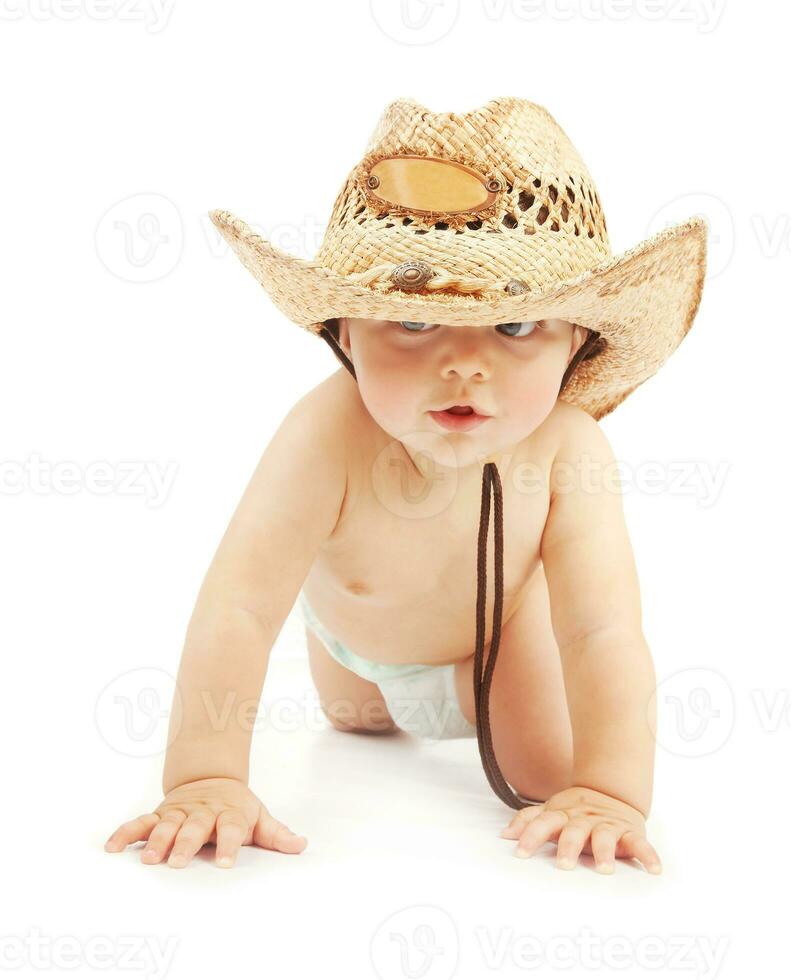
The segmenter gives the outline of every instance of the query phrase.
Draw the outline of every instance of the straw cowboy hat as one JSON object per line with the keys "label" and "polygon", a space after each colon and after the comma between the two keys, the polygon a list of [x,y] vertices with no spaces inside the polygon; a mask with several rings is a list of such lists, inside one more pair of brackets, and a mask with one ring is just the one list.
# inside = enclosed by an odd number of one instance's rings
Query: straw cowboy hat
{"label": "straw cowboy hat", "polygon": [[[590,331],[569,365],[560,387],[563,398],[600,420],[657,371],[686,335],[698,310],[704,277],[707,227],[703,218],[694,216],[613,257],[599,195],[586,166],[565,132],[545,108],[521,98],[502,96],[466,113],[434,112],[411,98],[398,98],[386,106],[363,153],[339,190],[319,252],[310,261],[282,252],[228,211],[211,211],[211,220],[286,317],[325,340],[354,377],[354,368],[338,344],[335,320],[341,316],[485,326],[523,320],[566,319]],[[502,488],[495,463],[484,464],[478,557],[478,607],[476,615],[475,690],[478,743],[487,777],[496,794],[513,808],[529,804],[508,786],[494,758],[488,716],[488,694],[499,642],[502,604]],[[486,600],[486,541],[491,490],[495,501],[495,592],[493,633],[485,671],[483,667],[483,618]]]}
{"label": "straw cowboy hat", "polygon": [[562,397],[600,419],[657,370],[683,339],[699,307],[705,268],[706,220],[696,216],[658,233],[613,258],[605,218],[596,188],[576,148],[546,109],[522,98],[502,97],[466,113],[435,113],[408,97],[387,104],[359,162],[351,170],[336,199],[321,247],[310,261],[279,250],[228,211],[212,210],[210,217],[225,239],[286,316],[307,330],[323,336],[326,321],[342,316],[488,326],[503,322],[563,318],[600,334],[577,364]]}

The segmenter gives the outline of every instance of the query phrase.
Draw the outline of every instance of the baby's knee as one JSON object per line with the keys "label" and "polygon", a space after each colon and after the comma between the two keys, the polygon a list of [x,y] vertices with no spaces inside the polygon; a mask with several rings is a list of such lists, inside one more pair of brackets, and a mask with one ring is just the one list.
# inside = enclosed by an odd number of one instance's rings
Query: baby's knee
{"label": "baby's knee", "polygon": [[335,719],[330,718],[332,727],[339,731],[358,734],[392,734],[398,731],[398,727],[393,723],[387,723],[374,727],[368,727],[357,725],[350,725],[339,721]]}
{"label": "baby's knee", "polygon": [[323,702],[321,706],[324,713],[334,728],[339,731],[355,733],[390,734],[398,730],[384,702],[378,699],[365,702],[360,705],[348,699],[334,700],[331,704]]}

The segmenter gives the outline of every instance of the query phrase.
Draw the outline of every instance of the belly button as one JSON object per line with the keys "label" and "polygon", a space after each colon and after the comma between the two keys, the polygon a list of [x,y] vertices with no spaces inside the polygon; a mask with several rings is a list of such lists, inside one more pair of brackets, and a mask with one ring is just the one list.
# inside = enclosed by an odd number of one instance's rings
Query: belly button
{"label": "belly button", "polygon": [[346,584],[346,591],[352,594],[359,595],[365,594],[370,591],[368,587],[364,582],[353,581]]}

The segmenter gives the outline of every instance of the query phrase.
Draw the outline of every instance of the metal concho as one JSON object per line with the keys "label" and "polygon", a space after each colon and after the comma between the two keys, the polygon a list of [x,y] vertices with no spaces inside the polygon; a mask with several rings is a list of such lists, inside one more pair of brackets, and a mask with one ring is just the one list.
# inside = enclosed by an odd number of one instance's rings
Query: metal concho
{"label": "metal concho", "polygon": [[409,261],[396,266],[390,275],[390,279],[398,289],[412,291],[422,288],[434,275],[434,271],[425,263],[421,261]]}

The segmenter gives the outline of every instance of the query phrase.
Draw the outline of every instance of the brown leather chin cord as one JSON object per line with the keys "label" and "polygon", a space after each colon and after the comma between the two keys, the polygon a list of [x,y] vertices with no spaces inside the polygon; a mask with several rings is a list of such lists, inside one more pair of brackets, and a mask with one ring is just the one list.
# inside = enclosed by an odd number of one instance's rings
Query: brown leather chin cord
{"label": "brown leather chin cord", "polygon": [[[477,738],[480,756],[489,784],[499,798],[514,810],[544,802],[523,798],[513,791],[505,779],[496,760],[491,733],[489,713],[489,695],[501,634],[503,595],[503,502],[501,481],[496,465],[487,461],[483,469],[480,521],[479,525],[477,567],[476,640],[474,659],[474,692]],[[493,628],[488,658],[484,669],[483,657],[485,630],[487,563],[487,540],[492,488],[494,492],[494,529],[495,551]],[[338,358],[356,380],[356,374],[351,362],[330,331],[324,326],[319,334],[331,347]]]}

